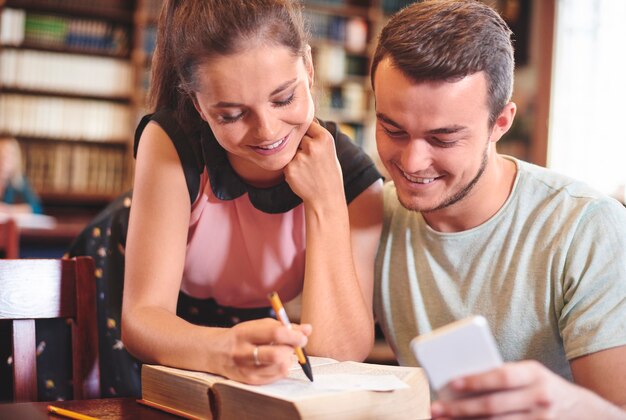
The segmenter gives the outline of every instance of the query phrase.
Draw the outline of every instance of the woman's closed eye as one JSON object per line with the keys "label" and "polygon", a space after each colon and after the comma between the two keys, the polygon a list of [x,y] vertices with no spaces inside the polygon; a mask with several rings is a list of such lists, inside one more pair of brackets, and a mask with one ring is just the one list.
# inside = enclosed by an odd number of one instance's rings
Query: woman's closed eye
{"label": "woman's closed eye", "polygon": [[241,113],[235,114],[218,115],[218,123],[223,124],[228,124],[233,123],[239,120],[243,117],[244,113],[240,112]]}
{"label": "woman's closed eye", "polygon": [[273,101],[273,105],[276,107],[282,107],[287,106],[293,102],[295,98],[295,93],[293,93],[283,100]]}

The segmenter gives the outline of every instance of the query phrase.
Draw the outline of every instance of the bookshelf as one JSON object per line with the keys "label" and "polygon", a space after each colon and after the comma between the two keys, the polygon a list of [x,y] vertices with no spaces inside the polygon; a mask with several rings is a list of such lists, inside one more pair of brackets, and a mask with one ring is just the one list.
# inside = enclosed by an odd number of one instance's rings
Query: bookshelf
{"label": "bookshelf", "polygon": [[134,30],[134,0],[0,0],[0,134],[15,137],[21,145],[24,172],[40,196],[46,213],[86,213],[88,218],[130,186],[130,165],[131,137],[134,126],[133,69],[131,55]]}
{"label": "bookshelf", "polygon": [[134,90],[135,116],[137,120],[148,112],[147,94],[149,89],[150,81],[150,74],[152,57],[156,42],[157,22],[163,0],[137,0],[136,10],[134,19],[136,30],[134,37],[134,48],[131,54],[133,66],[135,71],[133,85]]}

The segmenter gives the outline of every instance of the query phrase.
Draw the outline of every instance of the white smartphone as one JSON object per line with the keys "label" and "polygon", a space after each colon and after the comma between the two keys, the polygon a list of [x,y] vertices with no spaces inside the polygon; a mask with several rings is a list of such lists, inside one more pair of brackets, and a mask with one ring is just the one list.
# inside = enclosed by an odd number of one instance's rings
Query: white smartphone
{"label": "white smartphone", "polygon": [[498,367],[503,363],[495,341],[485,318],[481,316],[474,316],[457,321],[416,337],[411,342],[411,350],[420,364],[425,370],[432,387],[437,392],[455,378],[485,371]]}

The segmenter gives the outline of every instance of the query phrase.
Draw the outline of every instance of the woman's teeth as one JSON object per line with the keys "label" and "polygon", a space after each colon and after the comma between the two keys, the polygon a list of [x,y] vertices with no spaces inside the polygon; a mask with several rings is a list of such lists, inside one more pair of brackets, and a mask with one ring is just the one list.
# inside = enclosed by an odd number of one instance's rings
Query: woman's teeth
{"label": "woman's teeth", "polygon": [[276,148],[280,146],[285,140],[284,138],[282,139],[269,145],[263,146],[256,146],[259,148],[266,150],[271,150]]}

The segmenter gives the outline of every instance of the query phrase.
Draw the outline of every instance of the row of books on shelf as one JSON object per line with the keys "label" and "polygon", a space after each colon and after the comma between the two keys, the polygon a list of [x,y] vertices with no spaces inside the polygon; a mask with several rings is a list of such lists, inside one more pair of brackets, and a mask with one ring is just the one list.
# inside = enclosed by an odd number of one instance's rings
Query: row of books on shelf
{"label": "row of books on shelf", "polygon": [[368,34],[368,23],[363,17],[348,17],[316,12],[305,8],[305,18],[309,25],[311,34],[314,41],[327,41],[341,45],[349,51],[356,53],[365,53],[367,48]]}
{"label": "row of books on shelf", "polygon": [[2,12],[0,36],[0,44],[18,46],[23,44],[36,45],[43,47],[61,48],[101,52],[116,55],[128,55],[130,46],[129,29],[123,25],[99,20],[32,13],[21,9],[5,8]]}
{"label": "row of books on shelf", "polygon": [[131,97],[133,88],[133,71],[130,63],[124,60],[104,57],[88,57],[79,55],[29,50],[9,49],[3,49],[0,53],[0,86],[20,89],[110,97]]}
{"label": "row of books on shelf", "polygon": [[6,0],[9,6],[19,5],[25,7],[35,7],[44,5],[50,8],[57,8],[70,10],[75,9],[83,9],[96,10],[104,12],[131,12],[136,2],[127,0]]}
{"label": "row of books on shelf", "polygon": [[[313,60],[316,73],[325,84],[341,84],[348,77],[356,76],[365,78],[369,72],[369,58],[362,56],[348,54],[342,47],[331,45],[321,45],[313,47]],[[363,83],[368,83],[364,78]]]}
{"label": "row of books on shelf", "polygon": [[335,115],[340,115],[343,120],[362,121],[367,118],[368,110],[367,95],[366,95],[362,84],[349,82],[342,85],[325,89],[319,89],[315,91],[318,110],[329,110],[328,114]]}
{"label": "row of books on shelf", "polygon": [[408,5],[417,1],[418,0],[381,0],[381,5],[383,12],[387,14],[391,14],[396,12],[402,8]]}
{"label": "row of books on shelf", "polygon": [[71,193],[116,194],[124,190],[125,186],[125,169],[127,156],[124,149],[96,147],[88,145],[77,145],[66,143],[21,142],[21,147],[23,151],[23,160],[24,172],[35,190],[41,192]]}
{"label": "row of books on shelf", "polygon": [[147,16],[150,21],[156,21],[160,13],[163,2],[163,0],[144,0],[143,9]]}
{"label": "row of books on shelf", "polygon": [[132,111],[131,106],[102,101],[53,97],[34,95],[2,94],[0,98],[0,132],[9,133],[15,136],[55,138],[67,140],[86,140],[106,142],[127,142],[132,132]]}
{"label": "row of books on shelf", "polygon": [[[372,7],[373,0],[306,0],[306,3],[311,4],[318,5],[339,7],[348,6]],[[387,14],[395,13],[395,12],[411,3],[418,1],[419,0],[379,0],[379,3],[383,11]]]}

